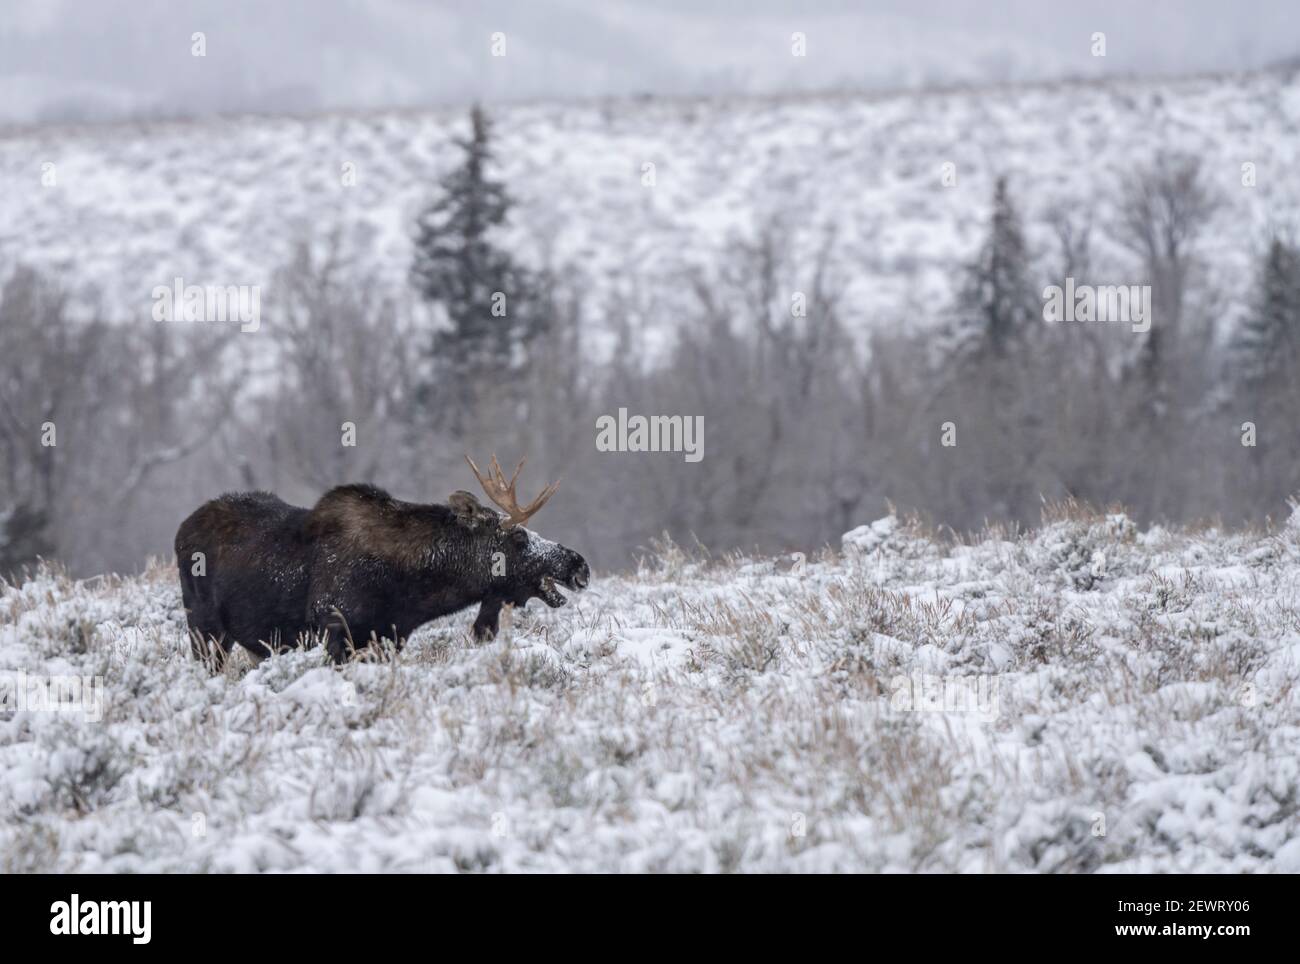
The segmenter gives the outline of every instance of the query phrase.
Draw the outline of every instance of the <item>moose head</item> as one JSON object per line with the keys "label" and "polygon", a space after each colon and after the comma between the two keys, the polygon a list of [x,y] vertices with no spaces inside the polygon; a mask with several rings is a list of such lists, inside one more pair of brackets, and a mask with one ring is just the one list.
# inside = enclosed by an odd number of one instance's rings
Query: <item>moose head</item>
{"label": "moose head", "polygon": [[479,532],[491,555],[493,569],[492,589],[505,602],[521,606],[535,596],[554,609],[568,602],[556,588],[557,583],[573,591],[585,590],[590,580],[590,570],[584,558],[576,552],[531,531],[525,525],[557,491],[560,482],[551,483],[527,505],[519,505],[516,486],[527,457],[521,459],[508,481],[495,455],[491,459],[488,472],[484,474],[467,454],[466,460],[485,494],[504,514],[482,505],[473,494],[463,490],[453,493],[448,502],[458,520]]}

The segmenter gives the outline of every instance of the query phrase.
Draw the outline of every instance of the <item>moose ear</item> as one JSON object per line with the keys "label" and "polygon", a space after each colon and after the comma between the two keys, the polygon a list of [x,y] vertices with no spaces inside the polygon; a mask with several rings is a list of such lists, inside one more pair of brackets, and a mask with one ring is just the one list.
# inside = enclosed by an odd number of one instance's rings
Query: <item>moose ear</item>
{"label": "moose ear", "polygon": [[448,503],[459,521],[472,525],[476,522],[483,508],[474,495],[467,491],[459,490],[448,496]]}

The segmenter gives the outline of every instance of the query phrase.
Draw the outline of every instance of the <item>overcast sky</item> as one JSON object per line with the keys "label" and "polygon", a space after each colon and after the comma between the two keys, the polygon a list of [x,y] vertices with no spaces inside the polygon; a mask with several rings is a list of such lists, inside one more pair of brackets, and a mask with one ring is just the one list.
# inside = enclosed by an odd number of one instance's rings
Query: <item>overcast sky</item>
{"label": "overcast sky", "polygon": [[[997,81],[1115,73],[1169,73],[1254,67],[1300,56],[1298,0],[860,0],[460,0],[0,0],[0,120],[21,122],[251,110],[309,110],[569,96],[789,91],[810,89],[903,87],[936,82]],[[807,35],[807,57],[791,56],[791,33]],[[1092,33],[1106,33],[1106,57],[1091,56]],[[206,34],[206,57],[191,56],[191,35]],[[491,33],[505,33],[505,57],[491,56]]]}

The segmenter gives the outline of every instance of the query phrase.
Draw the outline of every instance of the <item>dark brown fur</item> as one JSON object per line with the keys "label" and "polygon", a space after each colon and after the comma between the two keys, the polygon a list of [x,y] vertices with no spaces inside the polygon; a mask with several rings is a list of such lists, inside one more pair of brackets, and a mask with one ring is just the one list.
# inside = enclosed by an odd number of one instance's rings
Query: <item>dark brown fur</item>
{"label": "dark brown fur", "polygon": [[446,505],[405,503],[372,486],[349,485],[328,491],[311,510],[290,506],[268,492],[229,494],[205,504],[182,523],[175,542],[185,607],[196,654],[220,665],[234,642],[260,656],[279,648],[299,646],[319,633],[335,661],[381,637],[400,642],[423,623],[478,603],[481,609],[473,627],[477,638],[493,637],[502,605],[524,605],[536,595],[552,606],[564,604],[553,582],[581,590],[590,577],[581,555],[521,528],[502,530],[500,516],[467,493],[457,492]]}

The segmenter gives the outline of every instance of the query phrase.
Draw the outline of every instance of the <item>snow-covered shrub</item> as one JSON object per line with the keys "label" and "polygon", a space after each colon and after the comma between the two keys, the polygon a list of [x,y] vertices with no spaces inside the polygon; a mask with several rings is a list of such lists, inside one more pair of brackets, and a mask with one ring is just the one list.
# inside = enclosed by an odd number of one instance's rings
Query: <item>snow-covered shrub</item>
{"label": "snow-covered shrub", "polygon": [[913,559],[933,557],[937,551],[933,541],[920,522],[916,518],[900,519],[895,513],[865,525],[859,526],[841,535],[841,550],[847,558],[860,562],[881,558],[896,558]]}
{"label": "snow-covered shrub", "polygon": [[[1042,531],[945,546],[888,524],[870,528],[866,560],[850,551],[794,567],[757,558],[647,566],[630,576],[605,575],[563,609],[518,611],[507,633],[485,646],[468,640],[469,612],[422,629],[399,655],[332,668],[318,651],[288,653],[211,676],[190,657],[174,574],[166,566],[135,577],[78,582],[47,568],[23,586],[0,589],[0,684],[17,671],[101,676],[105,711],[99,721],[0,704],[0,869],[56,871],[487,870],[1266,871],[1297,866],[1300,733],[1293,721],[1300,619],[1289,604],[1300,563],[1289,555],[1252,567],[1252,554],[1279,535],[1168,531],[1135,535],[1126,520],[1051,519]],[[979,711],[895,700],[900,683],[984,685],[993,699]],[[1081,592],[1070,575],[1093,549],[1121,563]]]}
{"label": "snow-covered shrub", "polygon": [[1089,513],[1077,514],[1046,525],[1026,539],[1024,549],[1027,565],[1032,571],[1058,579],[1066,585],[1081,590],[1093,589],[1109,578],[1131,574],[1132,547],[1137,531],[1135,524],[1121,511],[1100,516]]}

